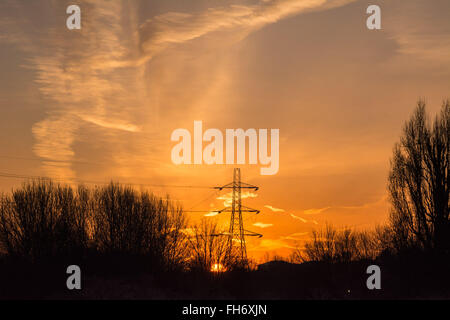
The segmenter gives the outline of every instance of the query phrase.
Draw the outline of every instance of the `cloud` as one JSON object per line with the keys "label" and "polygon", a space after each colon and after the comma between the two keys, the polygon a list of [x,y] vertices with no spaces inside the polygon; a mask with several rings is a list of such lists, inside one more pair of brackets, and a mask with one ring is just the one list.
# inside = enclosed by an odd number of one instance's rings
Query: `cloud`
{"label": "cloud", "polygon": [[257,222],[253,224],[253,226],[261,228],[267,228],[273,226],[273,224],[266,224],[261,222]]}
{"label": "cloud", "polygon": [[329,206],[321,208],[316,209],[316,208],[304,210],[302,214],[309,215],[314,215],[319,214],[330,209],[337,209],[352,210],[356,210],[365,209],[382,205],[387,201],[387,193],[377,200],[373,202],[372,202],[359,205],[355,205],[353,206],[349,205],[339,206]]}
{"label": "cloud", "polygon": [[114,129],[126,131],[131,132],[139,132],[140,128],[137,126],[129,123],[121,122],[114,122],[97,118],[91,116],[87,116],[82,119],[84,120],[91,123],[107,129]]}
{"label": "cloud", "polygon": [[142,60],[149,59],[170,45],[184,43],[206,35],[213,32],[224,30],[236,30],[240,33],[238,39],[244,37],[248,34],[269,24],[274,23],[284,18],[307,11],[314,10],[322,10],[340,6],[356,1],[357,0],[260,0],[256,5],[231,5],[227,7],[222,7],[210,8],[201,12],[195,13],[190,13],[170,12],[160,15],[148,20],[141,25],[139,32],[141,42],[140,46],[144,56]]}
{"label": "cloud", "polygon": [[267,205],[263,206],[273,211],[274,212],[285,212],[285,210],[283,209],[276,208],[269,205]]}
{"label": "cloud", "polygon": [[[121,2],[80,0],[80,5],[90,12],[83,17],[82,30],[69,33],[64,27],[52,28],[53,19],[36,31],[32,21],[38,17],[34,12],[30,12],[28,3],[14,3],[14,11],[23,12],[25,19],[20,18],[20,29],[0,16],[0,26],[8,27],[8,37],[21,40],[12,42],[24,52],[26,57],[23,67],[34,71],[34,81],[44,100],[43,116],[33,124],[32,131],[35,141],[33,148],[34,154],[43,159],[42,166],[47,176],[68,179],[77,175],[72,167],[75,157],[74,144],[82,139],[87,122],[108,131],[106,138],[102,142],[102,148],[111,150],[110,161],[127,158],[127,165],[132,159],[124,154],[138,142],[131,144],[113,130],[134,133],[142,132],[141,127],[134,123],[140,119],[135,115],[137,109],[142,114],[142,107],[145,103],[144,69],[131,66],[124,68],[129,60],[138,52],[138,38],[136,33],[127,33],[132,29],[137,30],[138,26],[132,14],[137,10],[135,4]],[[42,10],[65,12],[64,4],[56,2],[42,3]],[[94,128],[90,128],[90,142],[99,141]],[[114,171],[117,175],[126,171],[125,167]],[[123,19],[122,15],[130,15]],[[9,40],[2,37],[1,41]],[[135,157],[142,157],[141,153]],[[140,146],[141,151],[145,149]]]}
{"label": "cloud", "polygon": [[[218,200],[224,200],[224,206],[226,207],[230,207],[232,204],[233,193],[231,192],[229,193],[227,193],[216,198]],[[241,193],[241,197],[242,199],[251,198],[256,198],[258,195],[255,193],[249,191]]]}
{"label": "cloud", "polygon": [[[147,19],[144,23],[139,24],[139,5],[135,2],[96,0],[80,0],[79,5],[90,13],[83,16],[82,30],[69,32],[63,27],[54,27],[61,19],[50,19],[38,29],[34,27],[40,17],[30,10],[28,3],[10,2],[0,4],[0,27],[7,31],[0,36],[0,40],[15,44],[27,54],[24,67],[33,70],[34,81],[45,100],[43,114],[34,124],[32,130],[35,141],[33,152],[43,160],[43,168],[47,175],[61,178],[76,177],[76,173],[72,166],[76,159],[75,144],[87,139],[101,143],[101,148],[112,154],[109,158],[111,166],[118,165],[113,174],[127,177],[131,172],[127,168],[133,160],[149,162],[148,157],[162,146],[152,142],[150,149],[149,137],[158,137],[157,126],[153,126],[149,119],[161,120],[150,113],[169,103],[161,97],[171,84],[164,83],[163,90],[155,83],[148,89],[149,72],[144,63],[169,46],[182,44],[217,31],[229,31],[232,39],[237,40],[265,26],[295,14],[312,10],[320,10],[343,5],[353,0],[261,0],[252,5],[234,5],[211,8],[192,13],[180,12],[170,12]],[[50,1],[39,5],[41,10],[66,12],[64,3]],[[140,135],[130,143],[129,137],[121,136],[122,131]],[[86,124],[93,124],[99,128],[90,128],[89,137],[85,137]],[[4,7],[22,14],[11,18]],[[99,131],[99,136],[108,136],[100,141],[96,134],[98,129],[108,129],[107,133]],[[154,77],[169,72],[166,64],[161,74],[155,71]],[[138,125],[139,121],[146,121],[145,125]],[[176,69],[177,64],[168,63]],[[175,71],[173,77],[179,79]],[[226,203],[230,204],[231,196]]]}
{"label": "cloud", "polygon": [[301,240],[298,238],[302,238],[309,234],[307,233],[309,232],[301,232],[297,233],[294,233],[287,236],[283,236],[280,238],[287,240],[292,240],[296,241]]}
{"label": "cloud", "polygon": [[206,217],[211,217],[216,216],[220,213],[217,211],[211,211],[208,213],[203,215]]}
{"label": "cloud", "polygon": [[383,204],[387,201],[388,197],[387,193],[378,200],[373,202],[367,203],[361,205],[353,206],[340,206],[335,208],[349,209],[348,210],[366,209],[371,207],[375,207]]}
{"label": "cloud", "polygon": [[325,211],[331,208],[332,207],[323,207],[325,208],[315,209],[311,209],[305,210],[304,209],[303,214],[309,215],[313,215],[321,213],[324,211]]}
{"label": "cloud", "polygon": [[301,217],[297,216],[293,214],[290,214],[290,216],[294,219],[298,220],[304,223],[312,223],[316,225],[318,225],[318,222],[315,220],[307,220]]}
{"label": "cloud", "polygon": [[[405,61],[405,56],[417,58],[416,65],[429,68],[431,66],[435,68],[440,72],[449,71],[450,59],[450,45],[448,15],[442,13],[450,11],[450,5],[448,1],[434,1],[432,6],[427,1],[415,0],[411,1],[391,4],[389,9],[392,14],[386,15],[385,24],[385,29],[389,37],[396,41],[398,46],[397,50],[398,56],[391,62],[404,65],[409,69],[411,64],[410,59]],[[403,62],[407,61],[407,65]]]}
{"label": "cloud", "polygon": [[283,248],[287,248],[294,249],[295,247],[290,245],[287,243],[281,238],[277,239],[262,239],[257,247],[255,247],[255,250],[262,250],[266,251],[279,249]]}
{"label": "cloud", "polygon": [[304,223],[305,223],[309,222],[307,220],[293,214],[290,214],[291,217]]}
{"label": "cloud", "polygon": [[[71,147],[75,139],[75,133],[79,126],[74,119],[68,116],[62,116],[60,117],[50,117],[35,124],[32,129],[32,132],[37,141],[33,148],[34,153],[38,155],[44,160],[43,167],[47,174],[52,177],[63,177],[67,178],[76,176],[74,172],[71,168],[71,161],[74,155],[74,151]],[[52,161],[54,160],[58,160],[58,162]]]}

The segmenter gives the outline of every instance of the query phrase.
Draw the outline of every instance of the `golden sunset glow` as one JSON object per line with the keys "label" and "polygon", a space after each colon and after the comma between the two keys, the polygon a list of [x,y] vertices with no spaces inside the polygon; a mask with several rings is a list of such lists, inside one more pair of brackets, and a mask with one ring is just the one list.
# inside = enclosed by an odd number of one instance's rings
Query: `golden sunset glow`
{"label": "golden sunset glow", "polygon": [[[226,230],[231,214],[218,211],[232,204],[230,189],[213,189],[233,181],[233,167],[241,167],[242,181],[259,187],[258,191],[242,191],[243,205],[260,210],[260,214],[244,213],[245,229],[263,234],[263,238],[247,237],[248,256],[260,261],[266,253],[286,256],[310,238],[312,231],[331,223],[338,228],[346,226],[361,230],[370,229],[387,221],[389,210],[386,183],[392,149],[418,98],[425,97],[432,115],[437,112],[443,99],[449,96],[450,72],[450,32],[448,21],[450,3],[443,0],[433,7],[429,2],[416,0],[383,2],[382,30],[370,31],[364,26],[368,1],[344,0],[298,0],[188,1],[143,1],[78,0],[83,12],[82,30],[72,31],[65,27],[67,1],[1,2],[0,7],[0,101],[3,109],[0,118],[0,192],[8,192],[28,177],[50,177],[59,182],[93,185],[116,181],[163,196],[168,195],[185,209],[190,226],[204,219],[216,222]],[[279,129],[279,172],[274,175],[260,175],[261,165],[175,165],[171,159],[172,148],[171,133],[180,127],[192,131],[195,120],[202,120],[204,129]],[[213,264],[211,272],[226,271],[221,264]]]}

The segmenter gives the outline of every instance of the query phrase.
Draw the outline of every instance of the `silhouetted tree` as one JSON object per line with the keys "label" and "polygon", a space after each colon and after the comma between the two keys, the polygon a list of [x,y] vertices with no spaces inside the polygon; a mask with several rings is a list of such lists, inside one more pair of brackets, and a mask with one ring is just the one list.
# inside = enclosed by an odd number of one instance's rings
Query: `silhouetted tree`
{"label": "silhouetted tree", "polygon": [[363,231],[355,231],[347,227],[343,228],[342,230],[338,230],[329,224],[327,224],[324,229],[312,231],[312,238],[304,244],[304,248],[297,247],[292,253],[290,257],[291,262],[299,263],[311,261],[335,263],[336,262],[348,262],[358,260],[371,259],[375,259],[380,251],[380,247],[374,233]]}
{"label": "silhouetted tree", "polygon": [[238,248],[235,246],[228,250],[228,238],[226,230],[220,230],[216,223],[203,219],[199,224],[195,225],[191,228],[191,235],[189,238],[189,245],[190,259],[189,266],[191,270],[196,270],[209,271],[214,270],[214,266],[221,268],[222,269],[217,271],[225,270],[229,271],[234,270],[246,270],[251,267],[252,261],[242,261],[239,259]]}
{"label": "silhouetted tree", "polygon": [[207,220],[203,219],[198,225],[194,225],[191,229],[191,235],[189,239],[191,257],[190,260],[189,265],[192,270],[210,271],[214,264],[225,268],[226,260],[227,242],[225,237],[219,235],[221,232],[216,224]]}
{"label": "silhouetted tree", "polygon": [[8,254],[12,256],[19,256],[33,260],[58,256],[65,256],[72,255],[86,249],[88,242],[88,237],[86,225],[88,211],[87,207],[86,188],[80,187],[76,192],[69,186],[63,186],[47,180],[35,180],[24,184],[22,188],[13,191],[11,195],[3,195],[1,199],[0,212],[0,238]]}
{"label": "silhouetted tree", "polygon": [[303,259],[306,261],[321,261],[330,262],[335,260],[336,254],[335,249],[336,231],[331,225],[327,224],[324,230],[312,230],[312,239],[305,243],[305,253],[306,257]]}
{"label": "silhouetted tree", "polygon": [[[169,199],[159,198],[147,192],[139,193],[130,187],[112,183],[107,186],[90,189],[80,185],[76,190],[66,185],[56,184],[49,180],[35,180],[24,184],[21,189],[13,190],[12,195],[2,195],[0,203],[0,241],[2,249],[10,256],[14,256],[34,261],[50,258],[59,258],[67,257],[79,259],[89,253],[94,253],[98,256],[110,255],[113,259],[115,255],[133,257],[150,262],[152,265],[170,270],[184,267],[189,254],[187,250],[186,236],[183,232],[186,226],[186,219],[181,208],[173,204]],[[115,261],[127,261],[121,258]]]}
{"label": "silhouetted tree", "polygon": [[450,128],[450,101],[444,102],[440,113],[431,124],[428,120],[424,101],[419,101],[416,109],[411,119],[406,123],[399,143],[395,144],[389,177],[389,191],[392,205],[391,220],[394,245],[398,248],[407,248],[413,246],[418,246],[426,250],[448,251],[450,244],[449,202],[449,150]]}
{"label": "silhouetted tree", "polygon": [[186,221],[181,208],[174,206],[169,199],[158,198],[147,192],[139,193],[130,187],[112,183],[109,186],[95,188],[93,199],[93,223],[94,227],[93,238],[98,250],[109,254],[134,255],[147,255],[155,264],[171,268],[185,260],[185,237],[182,231],[185,227]]}

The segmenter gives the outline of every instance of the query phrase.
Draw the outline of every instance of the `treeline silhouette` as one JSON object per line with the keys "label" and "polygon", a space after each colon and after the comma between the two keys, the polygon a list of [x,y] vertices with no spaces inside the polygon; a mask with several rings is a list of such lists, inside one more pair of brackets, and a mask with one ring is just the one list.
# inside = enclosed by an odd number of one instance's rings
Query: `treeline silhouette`
{"label": "treeline silhouette", "polygon": [[185,226],[185,217],[180,208],[176,207],[169,199],[158,198],[146,192],[138,193],[130,187],[112,183],[108,186],[91,189],[81,186],[75,189],[67,185],[56,184],[49,180],[34,180],[24,184],[22,188],[13,190],[11,195],[2,195],[0,209],[0,238],[8,256],[31,262],[39,262],[55,259],[81,259],[86,256],[95,254],[107,256],[136,257],[146,257],[147,262],[154,268],[173,268],[184,262],[185,257],[182,242],[185,238],[182,230]]}
{"label": "treeline silhouette", "polygon": [[[227,242],[225,237],[212,235],[223,232],[216,224],[203,220],[197,225],[189,226],[182,208],[168,197],[162,198],[145,191],[139,192],[130,187],[115,183],[104,186],[89,188],[85,186],[74,187],[44,179],[26,181],[22,187],[0,196],[0,266],[4,268],[0,272],[0,295],[9,296],[14,290],[20,297],[20,291],[29,286],[40,286],[46,288],[57,282],[63,283],[65,267],[72,264],[85,266],[84,270],[97,275],[148,273],[160,275],[181,272],[191,272],[210,273],[212,266],[216,265],[227,271],[244,269],[248,266],[237,259],[235,251],[227,252],[226,247]],[[30,270],[37,276],[29,280]],[[16,271],[22,269],[23,273]]]}
{"label": "treeline silhouette", "polygon": [[306,241],[303,247],[298,247],[294,249],[288,260],[295,263],[314,262],[341,263],[347,263],[352,261],[367,260],[373,260],[377,258],[381,252],[390,246],[390,241],[387,237],[387,228],[380,226],[373,231],[357,231],[348,227],[338,230],[328,223],[324,229],[312,230],[311,240]]}

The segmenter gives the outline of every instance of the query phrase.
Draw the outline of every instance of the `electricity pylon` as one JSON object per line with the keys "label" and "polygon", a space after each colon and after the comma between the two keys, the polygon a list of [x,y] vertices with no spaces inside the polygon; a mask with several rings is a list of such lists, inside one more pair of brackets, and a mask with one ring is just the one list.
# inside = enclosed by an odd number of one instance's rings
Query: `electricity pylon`
{"label": "electricity pylon", "polygon": [[247,260],[246,244],[245,237],[248,236],[253,236],[262,237],[262,235],[254,232],[245,230],[242,215],[243,212],[250,212],[258,214],[260,211],[242,205],[242,189],[253,189],[257,192],[258,187],[247,183],[241,182],[240,168],[234,168],[233,177],[233,182],[220,187],[214,187],[219,190],[228,189],[232,189],[232,206],[218,211],[218,213],[227,212],[231,212],[229,229],[228,233],[216,234],[215,236],[228,236],[227,245],[227,256],[230,257],[232,253],[235,241],[237,243],[239,248],[238,255],[239,258],[244,264]]}

